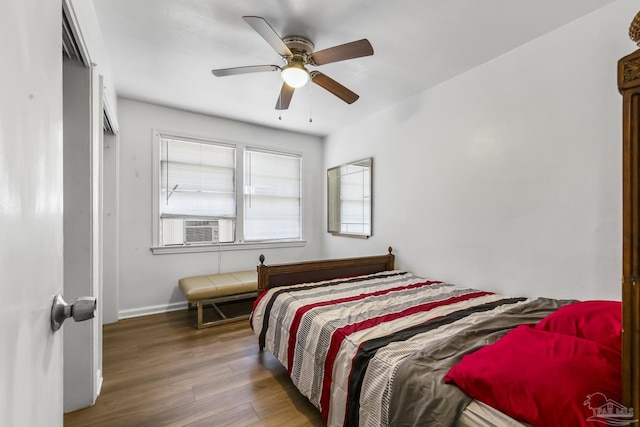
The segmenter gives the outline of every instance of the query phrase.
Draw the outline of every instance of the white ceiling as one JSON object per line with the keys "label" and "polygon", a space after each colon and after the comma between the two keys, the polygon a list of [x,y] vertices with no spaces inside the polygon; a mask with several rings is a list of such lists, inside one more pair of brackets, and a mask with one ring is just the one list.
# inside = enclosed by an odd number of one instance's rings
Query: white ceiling
{"label": "white ceiling", "polygon": [[[613,1],[605,0],[260,0],[93,0],[118,96],[284,129],[323,136],[366,116],[386,108],[483,63]],[[252,65],[272,64],[283,65],[279,55],[241,18],[245,15],[263,16],[281,37],[298,34],[312,40],[316,51],[363,38],[371,42],[376,53],[372,56],[324,65],[318,69],[360,95],[360,99],[350,106],[317,85],[308,85],[296,91],[289,109],[281,115],[274,109],[281,85],[279,73],[271,72],[215,78],[210,69]]]}

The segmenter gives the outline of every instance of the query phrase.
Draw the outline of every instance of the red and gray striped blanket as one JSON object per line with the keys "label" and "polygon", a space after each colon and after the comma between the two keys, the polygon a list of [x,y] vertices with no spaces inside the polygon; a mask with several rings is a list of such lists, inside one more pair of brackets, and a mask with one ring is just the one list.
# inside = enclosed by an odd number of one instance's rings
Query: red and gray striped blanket
{"label": "red and gray striped blanket", "polygon": [[[261,346],[272,352],[288,371],[294,384],[320,411],[329,426],[373,425],[377,426],[393,424],[389,418],[389,406],[403,413],[402,402],[393,402],[393,385],[403,383],[396,379],[396,374],[403,361],[413,353],[469,327],[493,318],[512,308],[530,302],[522,298],[508,298],[492,293],[424,279],[403,271],[389,271],[370,275],[274,288],[264,292],[256,301],[251,321]],[[436,400],[448,401],[450,391],[456,386],[442,384],[446,392]],[[535,315],[534,322],[558,307],[554,306]],[[458,398],[463,400],[458,406],[463,409],[466,405],[464,392]],[[447,366],[460,359],[461,355],[447,362]],[[441,374],[438,378],[425,380],[441,383]]]}

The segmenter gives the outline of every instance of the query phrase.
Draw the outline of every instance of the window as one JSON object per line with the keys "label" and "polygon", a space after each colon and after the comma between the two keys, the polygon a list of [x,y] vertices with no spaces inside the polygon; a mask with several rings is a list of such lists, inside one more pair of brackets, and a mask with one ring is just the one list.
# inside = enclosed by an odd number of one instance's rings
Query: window
{"label": "window", "polygon": [[162,245],[233,242],[236,213],[235,192],[235,148],[226,146],[167,138],[160,138],[161,151],[160,168],[160,214]]}
{"label": "window", "polygon": [[156,177],[154,187],[154,247],[199,247],[228,243],[302,240],[301,188],[301,156],[248,148],[239,144],[234,145],[164,134],[156,132],[154,140],[154,167]]}
{"label": "window", "polygon": [[301,162],[299,157],[252,150],[246,149],[245,154],[245,173],[244,222],[245,241],[288,239],[301,239],[301,203],[300,172]]}

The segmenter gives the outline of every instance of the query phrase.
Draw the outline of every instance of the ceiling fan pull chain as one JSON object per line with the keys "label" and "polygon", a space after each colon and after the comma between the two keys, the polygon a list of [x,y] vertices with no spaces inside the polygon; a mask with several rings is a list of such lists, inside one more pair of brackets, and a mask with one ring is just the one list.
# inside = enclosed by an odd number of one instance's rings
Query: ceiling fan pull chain
{"label": "ceiling fan pull chain", "polygon": [[309,90],[309,121],[311,124],[312,120],[312,96],[311,89],[311,85],[310,83],[308,84]]}

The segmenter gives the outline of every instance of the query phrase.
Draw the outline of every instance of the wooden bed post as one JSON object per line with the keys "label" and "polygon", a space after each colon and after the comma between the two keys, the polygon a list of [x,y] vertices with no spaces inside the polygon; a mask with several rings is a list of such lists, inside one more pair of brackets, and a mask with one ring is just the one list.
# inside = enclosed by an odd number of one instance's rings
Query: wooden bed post
{"label": "wooden bed post", "polygon": [[636,414],[640,413],[640,122],[640,49],[618,61],[618,86],[623,98],[623,260],[622,293],[623,326],[622,337],[622,361],[623,405],[634,410]]}
{"label": "wooden bed post", "polygon": [[265,258],[264,254],[260,254],[259,259],[260,263],[257,267],[258,281],[258,291],[259,293],[267,289],[266,285],[268,282],[267,270],[264,264]]}

